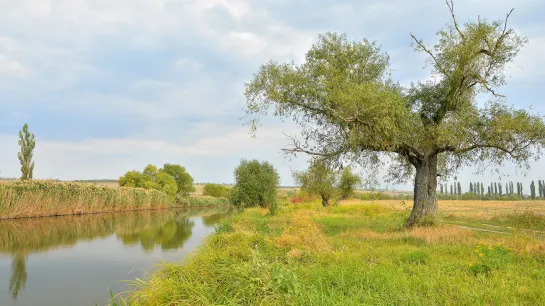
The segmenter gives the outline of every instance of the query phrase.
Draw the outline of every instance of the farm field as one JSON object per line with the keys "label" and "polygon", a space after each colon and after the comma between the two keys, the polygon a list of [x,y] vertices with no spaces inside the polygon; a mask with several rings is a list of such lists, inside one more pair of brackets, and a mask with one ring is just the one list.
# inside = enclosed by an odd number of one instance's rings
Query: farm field
{"label": "farm field", "polygon": [[125,293],[126,301],[119,297],[117,303],[133,305],[163,305],[180,303],[194,305],[468,305],[540,305],[545,303],[545,230],[545,201],[496,202],[476,201],[439,201],[440,220],[435,226],[406,229],[402,225],[410,212],[410,204],[399,201],[370,201],[348,200],[336,207],[323,207],[317,202],[282,205],[277,215],[271,216],[266,209],[252,208],[233,216],[219,225],[216,234],[208,238],[194,256],[180,263],[163,264],[159,271],[147,277],[145,282],[134,283],[134,290]]}

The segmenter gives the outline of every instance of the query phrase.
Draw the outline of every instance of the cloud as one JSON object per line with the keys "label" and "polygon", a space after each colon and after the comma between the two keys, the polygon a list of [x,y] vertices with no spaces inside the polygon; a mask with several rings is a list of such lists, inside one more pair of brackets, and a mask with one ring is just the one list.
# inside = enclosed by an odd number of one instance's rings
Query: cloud
{"label": "cloud", "polygon": [[[413,3],[399,0],[387,1],[309,1],[194,0],[182,1],[115,0],[109,1],[83,0],[22,0],[18,1],[0,1],[0,27],[5,30],[0,37],[0,108],[0,140],[3,146],[0,163],[2,175],[14,176],[18,175],[16,132],[27,121],[37,137],[37,175],[44,177],[72,178],[115,177],[129,169],[139,169],[147,163],[159,164],[170,161],[187,165],[198,180],[231,181],[234,167],[242,157],[272,160],[279,167],[284,183],[291,184],[290,168],[301,169],[306,166],[304,155],[290,162],[279,151],[287,142],[280,131],[295,131],[292,124],[282,125],[268,118],[264,129],[258,130],[258,139],[249,138],[240,118],[244,115],[244,82],[250,79],[260,65],[270,60],[302,62],[308,49],[318,34],[327,31],[346,32],[350,38],[376,40],[391,57],[394,78],[404,84],[428,78],[430,71],[422,69],[426,56],[414,52],[410,45],[410,31],[433,45],[435,32],[451,18],[444,3],[430,0]],[[517,7],[512,19],[513,26],[530,39],[510,73],[514,76],[505,91],[521,107],[529,107],[541,95],[539,85],[545,81],[544,65],[540,51],[544,46],[542,13],[545,9],[544,1],[530,0],[514,4],[513,0],[489,1],[460,0],[455,2],[458,19],[464,21],[474,17],[501,18],[513,6]]]}
{"label": "cloud", "polygon": [[4,73],[10,76],[15,76],[17,77],[24,76],[28,73],[28,69],[16,60],[10,59],[3,55],[0,55],[0,73]]}

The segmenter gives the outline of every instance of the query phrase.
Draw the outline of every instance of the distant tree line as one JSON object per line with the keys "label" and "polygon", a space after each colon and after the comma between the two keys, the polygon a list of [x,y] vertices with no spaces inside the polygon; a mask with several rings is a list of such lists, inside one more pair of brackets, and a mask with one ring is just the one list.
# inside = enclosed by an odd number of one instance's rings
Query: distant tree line
{"label": "distant tree line", "polygon": [[524,194],[524,185],[520,182],[491,182],[490,185],[485,185],[481,182],[469,182],[469,189],[467,192],[463,192],[461,182],[445,183],[439,183],[439,199],[477,199],[494,200],[498,199],[509,200],[518,200],[526,198],[535,199],[545,199],[545,180],[538,180],[537,189],[534,180],[530,184],[530,192],[529,196]]}

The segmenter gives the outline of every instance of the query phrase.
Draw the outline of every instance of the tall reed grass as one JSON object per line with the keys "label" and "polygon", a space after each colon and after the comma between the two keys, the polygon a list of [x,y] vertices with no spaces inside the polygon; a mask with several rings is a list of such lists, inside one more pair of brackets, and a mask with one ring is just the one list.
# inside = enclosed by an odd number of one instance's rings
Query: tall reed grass
{"label": "tall reed grass", "polygon": [[171,204],[168,195],[160,191],[137,188],[128,188],[124,187],[118,188],[88,184],[45,181],[34,181],[18,181],[0,184],[0,219],[22,218],[30,217],[65,215],[135,210],[166,208]]}

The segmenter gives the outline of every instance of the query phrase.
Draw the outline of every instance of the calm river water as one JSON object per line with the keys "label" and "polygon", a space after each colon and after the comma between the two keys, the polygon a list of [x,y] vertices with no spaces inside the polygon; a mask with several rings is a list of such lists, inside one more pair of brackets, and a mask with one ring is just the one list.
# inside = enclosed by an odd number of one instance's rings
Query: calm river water
{"label": "calm river water", "polygon": [[103,305],[108,302],[110,289],[116,294],[127,288],[127,283],[122,281],[138,278],[160,261],[179,261],[197,248],[205,238],[214,232],[214,225],[226,217],[230,208],[121,213],[0,221],[0,305],[6,306],[11,305]]}

